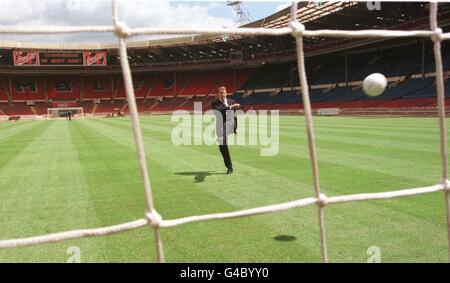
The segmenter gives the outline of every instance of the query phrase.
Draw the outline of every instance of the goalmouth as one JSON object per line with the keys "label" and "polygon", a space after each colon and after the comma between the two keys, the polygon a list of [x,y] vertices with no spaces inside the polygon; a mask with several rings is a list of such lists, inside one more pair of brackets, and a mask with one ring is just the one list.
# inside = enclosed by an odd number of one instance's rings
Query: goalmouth
{"label": "goalmouth", "polygon": [[70,112],[72,118],[85,118],[84,114],[83,107],[66,107],[64,108],[48,108],[47,111],[47,118],[66,118]]}

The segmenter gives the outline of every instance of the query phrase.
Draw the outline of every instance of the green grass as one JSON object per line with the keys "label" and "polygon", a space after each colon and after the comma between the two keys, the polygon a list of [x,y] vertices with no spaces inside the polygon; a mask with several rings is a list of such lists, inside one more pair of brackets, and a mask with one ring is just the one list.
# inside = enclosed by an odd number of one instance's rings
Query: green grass
{"label": "green grass", "polygon": [[[142,218],[145,210],[144,197],[129,119],[99,120],[27,121],[0,124],[0,239],[25,237],[74,229],[108,226]],[[174,146],[169,138],[175,123],[167,116],[142,117],[142,127],[156,209],[167,219],[210,213],[232,211],[289,201],[313,195],[308,149],[303,117],[280,116],[280,151],[275,157],[261,157],[258,146],[236,146],[230,147],[236,173],[227,177],[217,146]],[[357,193],[388,191],[436,184],[440,178],[439,140],[437,120],[428,118],[377,118],[314,118],[322,189],[328,196]],[[342,204],[326,207],[325,214],[330,262],[367,262],[367,249],[373,245],[381,248],[381,262],[443,262],[447,260],[447,242],[444,197],[441,193],[399,199]],[[312,206],[274,214],[229,220],[194,223],[161,230],[167,262],[321,262],[316,207]],[[81,262],[154,262],[155,254],[151,230],[146,227],[134,231],[108,236],[80,239],[29,247],[0,250],[0,262],[65,262],[70,256],[65,252],[71,245],[81,248]]]}

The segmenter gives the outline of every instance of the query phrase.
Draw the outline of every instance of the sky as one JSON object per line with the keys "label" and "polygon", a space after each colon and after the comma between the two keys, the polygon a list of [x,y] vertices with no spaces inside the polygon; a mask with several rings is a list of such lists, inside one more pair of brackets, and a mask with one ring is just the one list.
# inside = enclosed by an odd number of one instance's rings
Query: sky
{"label": "sky", "polygon": [[[117,0],[120,20],[125,21],[130,27],[189,28],[201,28],[208,27],[215,28],[236,26],[235,20],[235,13],[232,8],[227,6],[225,0],[205,1],[134,0]],[[41,1],[31,0],[1,0],[0,19],[0,25],[23,26],[62,26],[85,25],[111,25],[111,1],[107,0],[45,0]],[[89,34],[43,35],[6,35],[0,34],[0,40],[28,41],[41,42],[109,42],[117,40],[112,34],[104,33]],[[274,1],[259,1],[252,0],[243,2],[243,7],[250,15],[253,20],[257,20],[272,14],[290,3],[282,0]],[[138,37],[133,40],[143,40],[149,37]]]}

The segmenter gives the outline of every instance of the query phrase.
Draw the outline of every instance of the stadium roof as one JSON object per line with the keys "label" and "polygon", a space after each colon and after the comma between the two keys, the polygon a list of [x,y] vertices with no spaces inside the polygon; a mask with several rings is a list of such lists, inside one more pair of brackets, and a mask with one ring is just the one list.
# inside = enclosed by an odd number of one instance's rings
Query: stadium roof
{"label": "stadium roof", "polygon": [[[326,2],[321,2],[321,4],[314,3],[312,0],[308,2],[299,2],[297,11],[297,19],[304,24],[315,20],[330,14],[335,13],[341,10],[359,4],[355,1],[335,2],[328,1]],[[283,9],[267,17],[251,23],[244,26],[247,27],[255,27],[278,28],[287,26],[291,17],[290,14],[290,7]]]}
{"label": "stadium roof", "polygon": [[[387,28],[416,19],[419,17],[427,17],[428,13],[426,8],[427,2],[382,2],[383,9],[379,10],[369,10],[365,2],[347,1],[338,2],[330,1],[319,2],[322,4],[314,4],[314,1],[298,2],[297,18],[300,22],[304,23],[307,28],[312,30],[324,28],[331,29],[350,29],[348,30]],[[101,43],[41,43],[10,41],[0,41],[0,48],[54,49],[58,50],[65,49],[71,50],[82,49],[114,49],[118,47],[117,42]],[[223,40],[223,37],[200,36],[193,35],[160,39],[162,38],[143,41],[135,41],[129,40],[128,45],[132,48],[145,48],[149,46],[170,46],[178,44],[202,44],[209,41],[214,42]],[[269,16],[243,26],[241,27],[253,27],[276,28],[287,27],[290,17],[290,6]],[[448,11],[450,3],[440,3],[439,7],[441,11]],[[235,39],[230,37],[228,40]]]}

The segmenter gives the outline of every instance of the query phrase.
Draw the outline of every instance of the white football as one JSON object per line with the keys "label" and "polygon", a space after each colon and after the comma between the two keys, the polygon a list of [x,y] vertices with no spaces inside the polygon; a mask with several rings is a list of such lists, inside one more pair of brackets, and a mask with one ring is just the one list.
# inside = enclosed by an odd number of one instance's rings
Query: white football
{"label": "white football", "polygon": [[364,79],[362,87],[365,94],[369,96],[377,96],[381,94],[385,91],[387,84],[387,80],[385,76],[379,73],[373,73]]}

